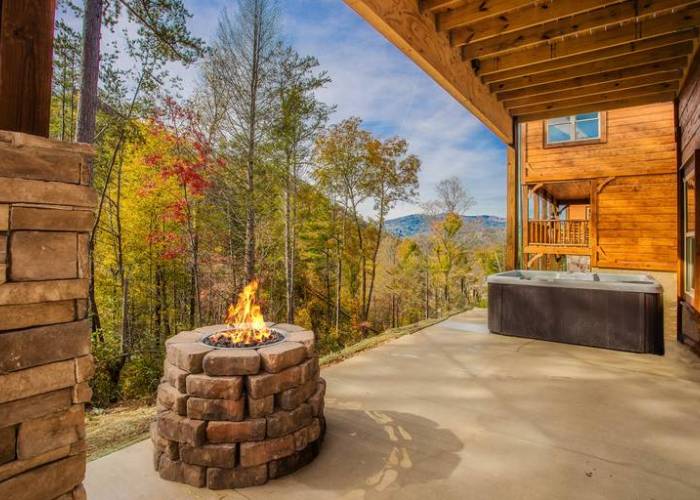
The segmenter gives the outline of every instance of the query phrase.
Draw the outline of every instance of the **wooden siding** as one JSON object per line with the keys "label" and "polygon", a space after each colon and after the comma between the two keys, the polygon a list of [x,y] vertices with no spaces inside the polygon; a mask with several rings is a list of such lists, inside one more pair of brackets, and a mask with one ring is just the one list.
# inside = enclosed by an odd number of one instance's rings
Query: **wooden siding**
{"label": "wooden siding", "polygon": [[603,118],[604,134],[601,142],[550,147],[544,145],[544,122],[525,123],[523,161],[523,182],[531,186],[556,181],[590,180],[592,184],[591,195],[591,263],[594,267],[614,269],[677,271],[678,246],[677,223],[677,160],[674,119],[674,107],[672,103],[662,103],[608,111]]}
{"label": "wooden siding", "polygon": [[676,178],[675,174],[662,175],[619,177],[608,183],[598,195],[596,216],[598,260],[597,267],[606,268],[675,271],[677,259],[677,227]]}
{"label": "wooden siding", "polygon": [[680,130],[681,165],[685,165],[693,156],[696,150],[700,149],[700,63],[696,63],[691,70],[685,86],[679,95],[678,104],[678,119]]}
{"label": "wooden siding", "polygon": [[544,147],[544,126],[542,121],[526,123],[526,140],[524,156],[524,181],[533,183],[546,181],[602,178],[613,176],[658,174],[676,172],[676,149],[674,129],[674,112],[672,103],[661,103],[607,111],[605,141],[599,143],[552,147]]}

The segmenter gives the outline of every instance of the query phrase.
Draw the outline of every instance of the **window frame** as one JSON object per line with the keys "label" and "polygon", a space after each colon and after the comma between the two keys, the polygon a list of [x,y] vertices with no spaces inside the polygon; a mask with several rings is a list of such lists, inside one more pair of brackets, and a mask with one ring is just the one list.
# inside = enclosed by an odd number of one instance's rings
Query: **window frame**
{"label": "window frame", "polygon": [[[695,177],[695,169],[693,164],[684,173],[682,180],[682,242],[683,268],[683,291],[686,296],[692,300],[695,296],[695,290],[694,285],[696,261],[695,257],[697,253],[697,240],[695,228],[689,231],[688,224],[688,184],[690,180],[696,183],[695,190],[697,190],[697,183]],[[687,257],[689,248],[688,242],[692,238],[692,254],[693,258],[690,262]],[[696,201],[693,205],[695,208],[697,218],[697,207],[695,207],[695,203],[697,203],[697,193],[696,196]]]}
{"label": "window frame", "polygon": [[[596,144],[607,143],[607,112],[603,111],[598,112],[598,121],[599,135],[597,138],[587,139],[560,141],[551,143],[549,142],[548,131],[549,127],[548,124],[550,120],[567,117],[575,119],[575,115],[566,115],[562,117],[558,117],[542,120],[543,130],[543,145],[544,149],[576,146]],[[587,113],[578,113],[582,115]]]}

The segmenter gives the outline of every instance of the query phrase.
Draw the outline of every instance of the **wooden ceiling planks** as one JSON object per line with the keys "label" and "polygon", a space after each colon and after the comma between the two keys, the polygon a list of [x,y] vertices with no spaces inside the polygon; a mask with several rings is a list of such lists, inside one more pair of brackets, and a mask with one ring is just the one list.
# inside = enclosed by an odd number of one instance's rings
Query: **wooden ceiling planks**
{"label": "wooden ceiling planks", "polygon": [[[675,99],[681,87],[693,56],[698,49],[700,33],[700,0],[390,0],[382,15],[373,7],[373,16],[385,15],[387,23],[406,23],[412,31],[415,16],[406,5],[412,3],[421,16],[432,18],[432,44],[448,45],[458,56],[453,64],[462,64],[471,76],[464,81],[478,92],[480,97],[466,107],[484,108],[493,117],[499,113],[490,100],[484,98],[481,89],[493,95],[509,116],[523,121],[547,118],[563,114],[596,111]],[[423,67],[425,36],[411,37],[412,51],[405,51]],[[366,5],[381,5],[380,0],[344,0],[375,26],[377,21],[365,15]],[[452,70],[445,73],[449,78],[464,72]]]}
{"label": "wooden ceiling planks", "polygon": [[689,56],[696,52],[700,26],[700,0],[547,0],[526,2],[519,0],[494,0],[482,2],[468,0],[463,2],[434,1],[429,6],[436,19],[436,32],[446,32],[452,45],[461,48],[463,59],[498,98],[511,115],[523,119],[544,116],[553,117],[561,110],[581,109],[594,110],[596,105],[607,110],[631,102],[653,102],[677,92],[689,65]]}

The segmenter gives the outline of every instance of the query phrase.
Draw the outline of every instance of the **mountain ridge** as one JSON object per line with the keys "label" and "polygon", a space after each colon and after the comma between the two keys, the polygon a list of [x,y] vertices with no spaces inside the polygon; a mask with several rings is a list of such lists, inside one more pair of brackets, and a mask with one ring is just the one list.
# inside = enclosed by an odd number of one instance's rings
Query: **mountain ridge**
{"label": "mountain ridge", "polygon": [[[427,234],[430,230],[430,224],[433,218],[426,214],[418,214],[418,213],[390,219],[384,222],[387,231],[398,237],[411,237],[423,234]],[[483,214],[481,215],[461,216],[466,224],[477,224],[486,229],[494,229],[498,230],[505,229],[506,222],[505,218],[497,216]],[[436,216],[439,219],[445,216],[443,215]]]}

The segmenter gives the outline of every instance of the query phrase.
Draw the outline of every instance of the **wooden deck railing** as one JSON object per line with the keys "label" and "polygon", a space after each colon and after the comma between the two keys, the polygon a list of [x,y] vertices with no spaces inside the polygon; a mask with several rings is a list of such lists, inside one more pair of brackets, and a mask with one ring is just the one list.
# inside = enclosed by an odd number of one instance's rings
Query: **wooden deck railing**
{"label": "wooden deck railing", "polygon": [[585,247],[589,245],[589,237],[590,233],[588,220],[530,220],[528,224],[528,239],[530,245],[575,246]]}

